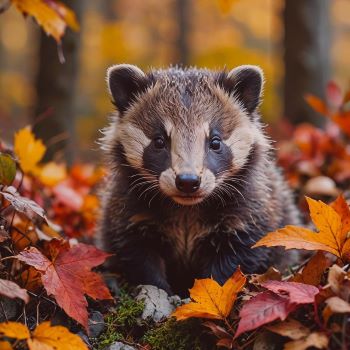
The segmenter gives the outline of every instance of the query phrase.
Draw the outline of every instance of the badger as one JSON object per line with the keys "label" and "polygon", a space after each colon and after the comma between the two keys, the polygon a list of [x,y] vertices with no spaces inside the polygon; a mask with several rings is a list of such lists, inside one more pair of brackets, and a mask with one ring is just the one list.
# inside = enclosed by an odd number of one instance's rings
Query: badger
{"label": "badger", "polygon": [[152,284],[170,293],[185,295],[195,279],[211,277],[222,285],[239,266],[244,273],[261,273],[271,265],[280,263],[282,254],[274,249],[259,248],[251,249],[252,245],[264,235],[287,224],[299,224],[299,218],[292,194],[275,162],[273,148],[269,139],[265,134],[259,111],[264,79],[262,70],[256,66],[240,66],[231,70],[213,71],[206,69],[173,67],[145,72],[133,65],[121,64],[110,67],[107,73],[108,88],[116,109],[101,141],[109,171],[103,191],[101,220],[98,239],[102,248],[114,254],[109,261],[109,268],[122,273],[131,284]]}

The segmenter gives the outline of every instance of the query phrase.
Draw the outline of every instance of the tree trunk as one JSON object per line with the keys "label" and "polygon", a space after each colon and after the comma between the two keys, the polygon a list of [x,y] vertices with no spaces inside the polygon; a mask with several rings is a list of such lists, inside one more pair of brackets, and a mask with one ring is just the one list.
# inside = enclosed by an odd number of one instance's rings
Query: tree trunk
{"label": "tree trunk", "polygon": [[284,93],[284,111],[285,115],[292,123],[309,122],[318,125],[322,125],[323,119],[306,104],[303,96],[307,93],[311,93],[323,98],[326,85],[330,75],[330,35],[329,16],[330,0],[285,0],[284,21],[285,34],[284,41],[285,50],[284,57],[285,70]]}
{"label": "tree trunk", "polygon": [[[39,57],[39,64],[36,84],[37,98],[38,98],[34,118],[34,133],[43,140],[48,147],[45,159],[48,160],[54,157],[62,157],[66,160],[68,164],[72,163],[75,153],[75,142],[76,138],[75,129],[75,112],[74,108],[76,79],[78,75],[78,56],[80,36],[80,32],[74,32],[68,28],[62,40],[62,46],[65,59],[65,63],[60,63],[57,44],[53,38],[47,36],[42,30],[40,34]],[[77,16],[80,24],[82,15],[84,1],[66,0],[65,4],[71,8]]]}
{"label": "tree trunk", "polygon": [[189,42],[188,38],[189,30],[189,17],[190,5],[189,0],[175,0],[175,9],[178,31],[177,41],[176,43],[177,51],[175,64],[176,63],[183,65],[188,65],[189,61]]}

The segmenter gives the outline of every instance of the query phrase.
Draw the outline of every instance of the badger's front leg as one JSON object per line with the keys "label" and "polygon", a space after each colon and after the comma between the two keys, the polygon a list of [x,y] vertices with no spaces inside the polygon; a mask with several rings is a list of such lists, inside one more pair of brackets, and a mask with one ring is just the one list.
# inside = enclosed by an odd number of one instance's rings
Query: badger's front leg
{"label": "badger's front leg", "polygon": [[251,249],[253,243],[252,238],[248,239],[247,233],[242,234],[239,238],[239,233],[231,234],[216,232],[204,240],[194,256],[194,261],[196,274],[196,278],[204,278],[211,277],[221,284],[224,284],[229,277],[240,267],[243,273],[260,273],[265,271],[271,262],[269,251],[263,248]]}
{"label": "badger's front leg", "polygon": [[105,250],[113,252],[115,254],[108,262],[109,268],[122,273],[129,282],[135,285],[142,284],[148,284],[156,286],[170,293],[171,290],[166,278],[164,261],[158,254],[153,240],[144,235],[144,229],[139,229],[135,227],[117,232],[105,232],[104,237],[104,246]]}

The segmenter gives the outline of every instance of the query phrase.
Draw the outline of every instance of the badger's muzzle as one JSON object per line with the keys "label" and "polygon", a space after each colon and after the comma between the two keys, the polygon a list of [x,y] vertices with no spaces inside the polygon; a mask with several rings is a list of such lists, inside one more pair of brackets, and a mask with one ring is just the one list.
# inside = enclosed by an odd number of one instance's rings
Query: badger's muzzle
{"label": "badger's muzzle", "polygon": [[191,194],[197,191],[200,187],[201,180],[200,177],[194,174],[180,174],[176,176],[175,181],[176,186],[178,190],[186,194]]}

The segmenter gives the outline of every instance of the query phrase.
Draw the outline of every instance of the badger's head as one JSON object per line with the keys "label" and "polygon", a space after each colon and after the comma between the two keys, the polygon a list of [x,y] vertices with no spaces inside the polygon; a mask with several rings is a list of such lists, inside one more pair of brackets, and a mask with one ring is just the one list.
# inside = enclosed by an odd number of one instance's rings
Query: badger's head
{"label": "badger's head", "polygon": [[232,180],[244,182],[239,176],[240,172],[246,165],[255,146],[263,147],[268,145],[260,126],[257,110],[261,98],[263,75],[260,68],[253,66],[241,66],[228,72],[212,72],[208,70],[170,68],[166,70],[152,71],[146,74],[136,66],[123,64],[109,68],[107,78],[109,90],[118,112],[112,126],[107,133],[107,139],[112,157],[115,152],[123,152],[123,161],[119,165],[132,168],[135,173],[130,179],[130,190],[139,191],[140,196],[145,195],[151,198],[160,193],[181,205],[194,205],[202,202],[209,198],[231,194],[238,196]]}

